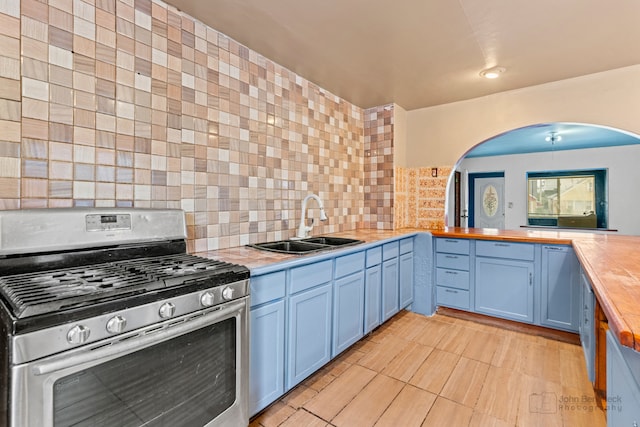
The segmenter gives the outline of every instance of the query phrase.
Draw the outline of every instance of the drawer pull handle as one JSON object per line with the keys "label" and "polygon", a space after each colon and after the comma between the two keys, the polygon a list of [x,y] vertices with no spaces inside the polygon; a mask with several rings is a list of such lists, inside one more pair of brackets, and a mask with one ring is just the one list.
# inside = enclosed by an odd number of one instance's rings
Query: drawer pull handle
{"label": "drawer pull handle", "polygon": [[445,258],[450,259],[458,259],[458,257],[453,255],[446,255]]}
{"label": "drawer pull handle", "polygon": [[446,239],[444,240],[449,243],[453,243],[455,244],[460,243],[456,240]]}
{"label": "drawer pull handle", "polygon": [[457,275],[458,273],[459,272],[451,271],[447,270],[446,273],[446,274]]}
{"label": "drawer pull handle", "polygon": [[504,243],[495,243],[495,246],[498,247],[508,247],[512,245],[505,243]]}
{"label": "drawer pull handle", "polygon": [[563,249],[559,247],[547,246],[546,245],[545,249],[556,251],[562,251]]}
{"label": "drawer pull handle", "polygon": [[450,293],[452,293],[457,294],[458,292],[458,291],[447,289],[445,289],[445,292]]}

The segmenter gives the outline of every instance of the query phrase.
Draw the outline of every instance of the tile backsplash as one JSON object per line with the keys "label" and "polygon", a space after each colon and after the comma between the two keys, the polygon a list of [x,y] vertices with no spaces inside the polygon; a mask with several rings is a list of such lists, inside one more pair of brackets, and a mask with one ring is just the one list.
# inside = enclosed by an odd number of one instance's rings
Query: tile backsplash
{"label": "tile backsplash", "polygon": [[[362,110],[159,0],[0,0],[0,209],[83,206],[183,208],[187,213],[190,251],[209,250],[292,236],[300,219],[300,201],[309,193],[317,193],[324,202],[329,221],[315,224],[314,233],[343,231],[358,228],[393,228],[393,105]],[[310,216],[318,214],[312,201]]]}

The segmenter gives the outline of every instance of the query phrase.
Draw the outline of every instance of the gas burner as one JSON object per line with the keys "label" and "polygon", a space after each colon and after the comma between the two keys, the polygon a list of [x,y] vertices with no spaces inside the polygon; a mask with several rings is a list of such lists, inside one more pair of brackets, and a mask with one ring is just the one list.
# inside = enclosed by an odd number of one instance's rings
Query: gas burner
{"label": "gas burner", "polygon": [[248,279],[248,271],[243,267],[238,270],[236,265],[202,258],[183,253],[161,256],[136,258],[108,263],[31,273],[0,276],[0,293],[11,306],[16,317],[21,318],[59,311],[64,309],[92,305],[129,295],[138,295],[149,291],[185,285],[189,280],[206,278],[208,287],[230,281]]}
{"label": "gas burner", "polygon": [[109,263],[105,264],[32,273],[19,274],[0,277],[0,295],[4,295],[17,317],[22,318],[56,311],[68,307],[97,303],[106,298],[111,298],[115,295],[126,294],[157,288],[158,279],[135,272],[123,272],[122,269]]}

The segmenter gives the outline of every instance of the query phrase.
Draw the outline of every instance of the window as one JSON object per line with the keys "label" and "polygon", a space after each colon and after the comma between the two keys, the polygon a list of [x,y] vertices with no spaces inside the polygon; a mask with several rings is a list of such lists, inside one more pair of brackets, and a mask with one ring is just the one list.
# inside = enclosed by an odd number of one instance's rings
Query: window
{"label": "window", "polygon": [[606,177],[606,170],[602,169],[591,170],[548,172],[528,172],[527,177],[528,203],[528,225],[553,226],[575,228],[607,228]]}

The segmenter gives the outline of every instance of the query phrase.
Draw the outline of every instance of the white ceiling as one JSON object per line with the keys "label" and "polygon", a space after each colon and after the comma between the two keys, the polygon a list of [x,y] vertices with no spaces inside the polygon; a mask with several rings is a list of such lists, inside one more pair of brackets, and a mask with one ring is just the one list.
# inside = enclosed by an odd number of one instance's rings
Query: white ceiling
{"label": "white ceiling", "polygon": [[[314,0],[166,0],[171,4],[219,31],[337,95],[363,108],[394,102],[408,110],[441,104],[627,66],[640,63],[640,0]],[[508,69],[499,80],[487,80],[479,77],[480,70],[497,64]]]}

